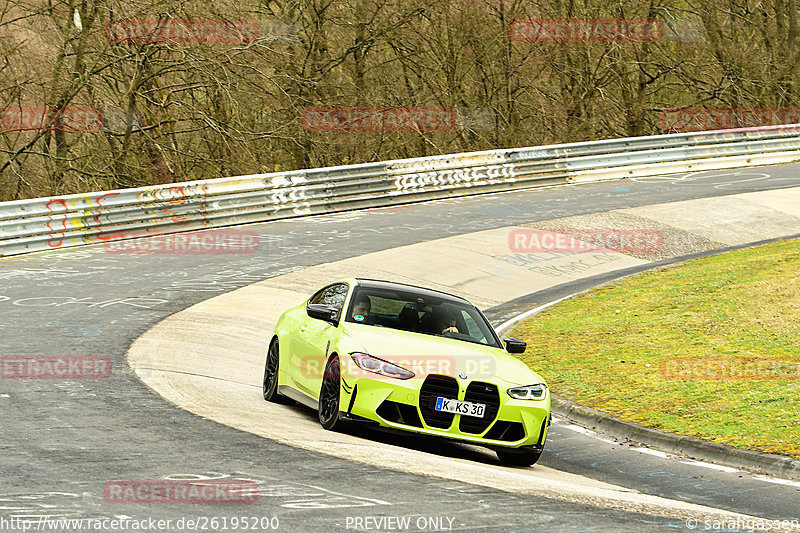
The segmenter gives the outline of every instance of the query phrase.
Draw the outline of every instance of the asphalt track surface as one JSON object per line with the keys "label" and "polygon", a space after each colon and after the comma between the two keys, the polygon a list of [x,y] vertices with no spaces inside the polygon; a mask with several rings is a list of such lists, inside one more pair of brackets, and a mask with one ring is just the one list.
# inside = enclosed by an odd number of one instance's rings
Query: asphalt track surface
{"label": "asphalt track surface", "polygon": [[[357,518],[388,516],[411,517],[412,530],[433,530],[436,524],[462,531],[610,531],[687,529],[683,520],[526,495],[366,466],[284,445],[214,423],[173,407],[138,381],[125,363],[125,354],[131,342],[160,320],[207,298],[292,270],[385,249],[473,231],[613,209],[787,187],[800,186],[800,164],[577,185],[491,195],[247,226],[261,235],[257,255],[115,254],[96,246],[0,260],[0,355],[104,355],[113,359],[111,378],[98,380],[0,380],[0,531],[15,531],[5,519],[134,517],[167,519],[240,516],[278,518],[280,531],[353,531]],[[557,423],[551,430],[541,464],[656,495],[770,519],[800,519],[800,487],[767,482],[740,472],[724,472],[644,453],[625,443],[608,442]],[[245,506],[209,505],[124,505],[104,501],[103,485],[110,480],[251,479],[260,483],[259,501]],[[458,445],[428,444],[430,453],[458,454]]]}

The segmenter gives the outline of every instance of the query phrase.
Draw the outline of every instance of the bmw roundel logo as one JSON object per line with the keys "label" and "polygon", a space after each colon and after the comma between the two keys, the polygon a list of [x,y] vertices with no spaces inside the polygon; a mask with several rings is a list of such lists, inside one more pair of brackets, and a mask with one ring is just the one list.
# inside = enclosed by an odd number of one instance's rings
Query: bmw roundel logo
{"label": "bmw roundel logo", "polygon": [[464,373],[462,373],[464,372],[460,373],[458,377],[463,380],[466,380],[468,376]]}

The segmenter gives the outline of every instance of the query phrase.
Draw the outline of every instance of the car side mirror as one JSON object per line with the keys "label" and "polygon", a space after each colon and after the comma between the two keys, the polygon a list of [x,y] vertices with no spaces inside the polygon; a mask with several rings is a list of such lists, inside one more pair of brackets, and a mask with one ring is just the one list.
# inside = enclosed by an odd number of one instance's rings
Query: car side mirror
{"label": "car side mirror", "polygon": [[503,339],[508,353],[524,353],[526,349],[527,345],[525,341],[512,337],[507,337]]}
{"label": "car side mirror", "polygon": [[312,318],[319,319],[330,323],[334,325],[338,324],[338,311],[336,308],[322,304],[309,304],[306,306],[307,314]]}

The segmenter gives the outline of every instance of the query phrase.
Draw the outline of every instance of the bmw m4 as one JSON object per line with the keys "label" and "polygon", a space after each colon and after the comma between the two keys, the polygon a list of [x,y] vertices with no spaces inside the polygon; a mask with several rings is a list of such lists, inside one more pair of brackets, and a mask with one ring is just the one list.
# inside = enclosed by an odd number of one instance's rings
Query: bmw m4
{"label": "bmw m4", "polygon": [[347,278],[323,287],[307,300],[282,314],[269,341],[263,380],[263,393],[265,400],[285,403],[291,399],[317,410],[321,426],[332,431],[347,423],[362,423],[397,430],[445,438],[493,448],[502,464],[532,466],[542,454],[550,418],[550,395],[545,380],[512,354],[525,352],[525,342],[510,337],[501,340],[481,311],[463,298],[433,290],[385,281]]}

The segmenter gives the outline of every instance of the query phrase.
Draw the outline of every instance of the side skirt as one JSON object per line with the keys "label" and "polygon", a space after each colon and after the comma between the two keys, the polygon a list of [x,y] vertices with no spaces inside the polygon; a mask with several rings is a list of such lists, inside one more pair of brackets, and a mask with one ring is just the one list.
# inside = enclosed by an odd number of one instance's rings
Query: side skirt
{"label": "side skirt", "polygon": [[287,385],[279,385],[278,390],[279,393],[287,397],[312,409],[317,410],[319,409],[318,401],[295,389]]}

